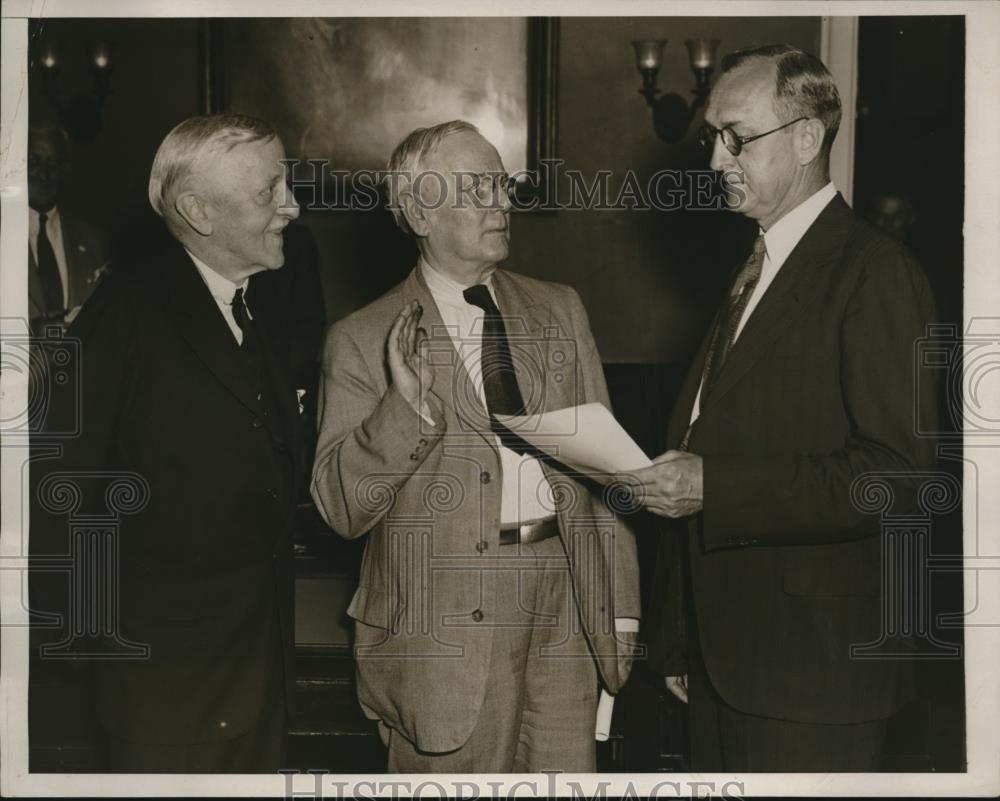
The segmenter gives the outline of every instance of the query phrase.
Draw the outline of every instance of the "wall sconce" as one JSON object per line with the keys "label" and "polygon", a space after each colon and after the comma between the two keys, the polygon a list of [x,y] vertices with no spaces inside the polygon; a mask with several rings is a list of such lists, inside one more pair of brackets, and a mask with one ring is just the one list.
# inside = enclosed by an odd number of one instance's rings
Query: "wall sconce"
{"label": "wall sconce", "polygon": [[59,75],[63,65],[59,51],[53,41],[42,41],[39,45],[33,66],[37,74],[41,75],[43,93],[58,114],[61,123],[70,138],[77,142],[90,142],[96,139],[101,127],[102,108],[106,99],[111,92],[110,83],[112,68],[112,47],[103,41],[92,46],[88,55],[89,64],[93,77],[93,88],[90,94],[76,95],[68,99],[61,97],[59,89]]}
{"label": "wall sconce", "polygon": [[654,130],[659,138],[671,143],[679,141],[684,137],[697,111],[704,103],[709,93],[709,84],[719,40],[689,40],[685,42],[689,53],[690,65],[695,77],[695,87],[692,91],[694,98],[690,105],[679,95],[672,93],[659,97],[660,92],[655,83],[662,61],[663,48],[667,43],[666,39],[633,40],[637,68],[642,76],[643,86],[639,91],[653,111]]}

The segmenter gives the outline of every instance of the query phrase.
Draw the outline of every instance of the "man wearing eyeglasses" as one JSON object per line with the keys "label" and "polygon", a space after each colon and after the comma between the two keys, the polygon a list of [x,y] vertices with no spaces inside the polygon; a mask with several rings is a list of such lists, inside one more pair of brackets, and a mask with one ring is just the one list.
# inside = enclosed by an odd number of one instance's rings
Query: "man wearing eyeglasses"
{"label": "man wearing eyeglasses", "polygon": [[650,660],[675,695],[690,704],[692,769],[699,771],[878,771],[887,719],[912,696],[912,678],[906,661],[851,658],[851,646],[880,640],[880,521],[852,502],[852,487],[865,473],[890,473],[898,513],[915,506],[914,473],[934,468],[933,444],[915,437],[914,408],[933,413],[933,386],[915,403],[914,345],[934,316],[931,292],[922,272],[900,246],[857,219],[829,179],[829,153],[841,119],[840,97],[828,71],[818,59],[791,46],[775,45],[731,54],[710,97],[701,138],[722,178],[731,210],[757,222],[758,235],[750,255],[734,272],[730,289],[681,389],[668,429],[668,449],[652,467],[624,475],[649,510],[675,522],[661,549],[650,611]]}
{"label": "man wearing eyeglasses", "polygon": [[509,182],[496,149],[469,123],[456,121],[414,131],[397,146],[389,162],[389,199],[396,221],[417,242],[419,261],[405,281],[378,300],[331,327],[323,356],[319,440],[313,474],[313,497],[330,526],[348,539],[368,534],[360,581],[347,613],[355,620],[359,701],[387,744],[389,771],[408,773],[589,772],[595,769],[595,723],[599,684],[615,694],[628,676],[638,616],[638,573],[633,535],[605,506],[599,488],[534,451],[496,420],[501,415],[533,414],[593,402],[609,404],[602,368],[582,303],[575,290],[499,268],[509,249]]}

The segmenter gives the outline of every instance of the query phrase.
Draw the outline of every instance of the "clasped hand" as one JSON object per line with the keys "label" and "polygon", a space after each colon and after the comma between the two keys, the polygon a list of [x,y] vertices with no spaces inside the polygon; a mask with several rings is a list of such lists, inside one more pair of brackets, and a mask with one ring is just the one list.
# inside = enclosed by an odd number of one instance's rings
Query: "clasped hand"
{"label": "clasped hand", "polygon": [[615,478],[631,490],[637,504],[662,517],[677,518],[695,514],[702,510],[703,496],[703,481],[702,460],[700,456],[686,452],[671,450],[655,458],[653,466],[618,473]]}

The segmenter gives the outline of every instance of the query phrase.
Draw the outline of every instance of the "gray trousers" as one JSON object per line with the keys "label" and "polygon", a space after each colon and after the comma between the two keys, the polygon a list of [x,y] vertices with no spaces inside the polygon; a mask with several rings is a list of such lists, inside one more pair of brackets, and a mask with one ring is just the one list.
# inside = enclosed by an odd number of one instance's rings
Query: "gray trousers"
{"label": "gray trousers", "polygon": [[566,772],[593,772],[596,767],[595,725],[598,691],[596,667],[580,625],[570,583],[568,563],[560,538],[553,537],[536,544],[501,546],[504,560],[516,556],[524,561],[523,569],[496,571],[498,621],[494,633],[485,700],[470,739],[459,749],[444,753],[422,752],[398,732],[379,723],[380,733],[389,750],[388,771],[399,773],[523,773],[556,770]]}

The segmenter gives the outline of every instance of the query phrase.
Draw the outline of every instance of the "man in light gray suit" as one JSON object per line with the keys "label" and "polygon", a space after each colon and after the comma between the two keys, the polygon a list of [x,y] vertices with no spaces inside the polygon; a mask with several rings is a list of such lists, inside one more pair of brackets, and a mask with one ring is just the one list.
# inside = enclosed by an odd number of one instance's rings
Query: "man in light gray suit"
{"label": "man in light gray suit", "polygon": [[368,535],[358,588],[348,611],[355,620],[359,700],[388,745],[391,772],[586,772],[595,770],[594,726],[599,687],[617,693],[628,676],[639,609],[638,574],[633,535],[604,504],[600,486],[541,455],[498,423],[497,415],[549,411],[591,402],[609,403],[600,361],[581,301],[575,290],[497,268],[509,253],[509,180],[496,149],[470,124],[456,121],[412,132],[393,152],[389,165],[389,200],[398,224],[416,238],[421,258],[408,277],[386,295],[331,327],[324,347],[318,445],[311,492],[328,523],[346,538]]}

